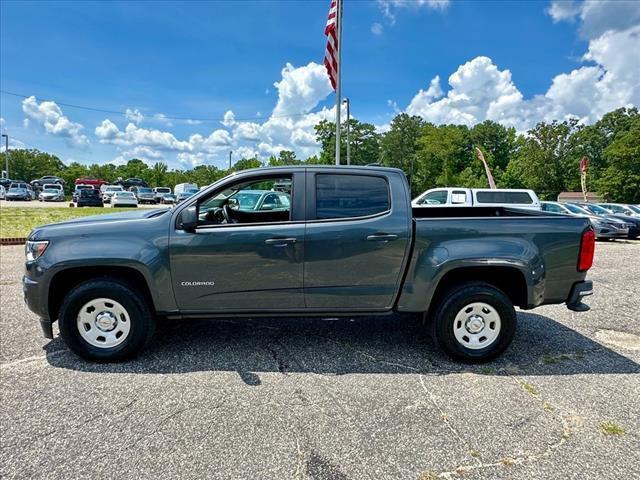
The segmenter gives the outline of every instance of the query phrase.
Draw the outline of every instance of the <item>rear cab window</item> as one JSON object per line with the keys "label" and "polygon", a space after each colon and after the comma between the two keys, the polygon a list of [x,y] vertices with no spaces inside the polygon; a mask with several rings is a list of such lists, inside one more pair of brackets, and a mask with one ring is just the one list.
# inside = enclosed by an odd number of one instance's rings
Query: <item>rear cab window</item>
{"label": "rear cab window", "polygon": [[391,209],[389,186],[386,177],[372,175],[344,174],[331,174],[317,173],[315,177],[315,220],[322,220],[367,217],[385,213]]}

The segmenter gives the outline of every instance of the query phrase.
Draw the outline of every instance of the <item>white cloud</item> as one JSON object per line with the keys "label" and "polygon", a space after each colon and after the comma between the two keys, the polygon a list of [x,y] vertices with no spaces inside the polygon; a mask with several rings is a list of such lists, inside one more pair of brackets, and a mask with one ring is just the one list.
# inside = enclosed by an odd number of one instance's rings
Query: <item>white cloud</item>
{"label": "white cloud", "polygon": [[371,25],[371,31],[373,34],[378,36],[383,34],[384,30],[384,28],[381,23],[376,22]]}
{"label": "white cloud", "polygon": [[593,39],[611,30],[618,31],[625,30],[640,23],[640,3],[636,0],[619,0],[577,1],[553,0],[547,12],[555,22],[580,20],[580,33],[586,38]]}
{"label": "white cloud", "polygon": [[278,100],[272,114],[274,116],[280,116],[308,112],[312,109],[332,91],[324,65],[320,65],[310,61],[308,65],[296,68],[288,62],[281,72],[283,78],[274,84],[278,91]]}
{"label": "white cloud", "polygon": [[477,57],[459,67],[448,79],[450,88],[444,97],[440,98],[442,94],[438,77],[434,78],[426,91],[418,91],[407,108],[408,113],[422,116],[428,121],[436,123],[451,123],[471,125],[490,119],[524,132],[540,121],[563,120],[572,117],[586,123],[594,122],[605,113],[619,107],[634,105],[640,105],[640,25],[621,31],[609,31],[589,42],[589,48],[583,59],[596,65],[586,65],[554,77],[546,93],[525,99],[514,83],[508,69],[500,70],[489,57]]}
{"label": "white cloud", "polygon": [[416,9],[425,7],[431,10],[443,11],[447,9],[450,4],[450,0],[378,0],[378,4],[386,19],[392,24],[394,24],[396,19],[396,11],[400,8],[407,8]]}
{"label": "white cloud", "polygon": [[236,124],[235,119],[235,115],[233,111],[229,110],[227,110],[224,115],[222,123],[225,127],[231,127]]}
{"label": "white cloud", "polygon": [[127,108],[125,112],[125,118],[130,121],[135,122],[133,123],[138,124],[143,121],[144,117],[141,112],[137,109],[133,109]]}
{"label": "white cloud", "polygon": [[35,96],[31,96],[23,100],[22,105],[22,110],[28,118],[36,122],[45,129],[46,132],[52,135],[67,138],[71,144],[82,147],[89,146],[89,139],[81,132],[84,127],[79,123],[70,121],[63,113],[59,106],[54,101],[44,101],[39,104]]}

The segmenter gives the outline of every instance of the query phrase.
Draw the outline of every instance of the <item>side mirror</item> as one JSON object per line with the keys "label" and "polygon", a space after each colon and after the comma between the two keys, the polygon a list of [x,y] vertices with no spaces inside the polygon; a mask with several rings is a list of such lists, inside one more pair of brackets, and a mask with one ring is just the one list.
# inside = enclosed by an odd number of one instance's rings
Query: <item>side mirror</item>
{"label": "side mirror", "polygon": [[194,231],[198,224],[198,215],[196,206],[191,206],[181,211],[178,223],[179,224],[179,228],[185,231]]}

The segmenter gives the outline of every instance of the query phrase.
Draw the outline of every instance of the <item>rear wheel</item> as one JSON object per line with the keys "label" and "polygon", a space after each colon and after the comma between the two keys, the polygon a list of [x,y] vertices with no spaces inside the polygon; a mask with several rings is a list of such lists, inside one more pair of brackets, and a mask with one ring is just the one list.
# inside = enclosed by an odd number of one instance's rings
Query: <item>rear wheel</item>
{"label": "rear wheel", "polygon": [[514,336],[517,322],[515,310],[509,298],[500,290],[485,282],[468,282],[455,287],[447,291],[437,307],[435,315],[431,322],[431,333],[435,343],[450,356],[463,362],[478,363],[489,361],[500,355],[510,344]]}
{"label": "rear wheel", "polygon": [[107,362],[123,360],[135,356],[148,343],[155,329],[155,319],[144,296],[133,287],[115,280],[104,279],[88,281],[73,289],[65,298],[60,309],[59,326],[61,335],[70,349],[79,356],[90,360]]}

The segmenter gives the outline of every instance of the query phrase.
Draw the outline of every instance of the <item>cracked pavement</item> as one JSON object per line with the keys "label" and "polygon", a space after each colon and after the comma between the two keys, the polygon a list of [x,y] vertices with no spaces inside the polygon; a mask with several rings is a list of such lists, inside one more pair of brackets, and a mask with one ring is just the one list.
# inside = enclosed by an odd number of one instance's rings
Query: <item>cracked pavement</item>
{"label": "cracked pavement", "polygon": [[[42,339],[36,317],[24,307],[21,290],[23,247],[1,247],[0,310],[0,478],[90,478],[335,479],[543,479],[554,478],[599,479],[640,478],[640,301],[639,297],[640,242],[599,242],[591,275],[596,294],[587,301],[593,309],[581,315],[556,305],[518,313],[519,326],[514,343],[502,358],[485,365],[467,366],[448,361],[422,331],[417,317],[400,316],[328,319],[283,318],[161,322],[150,347],[135,361],[117,364],[91,364],[72,355],[60,339]],[[625,431],[623,435],[606,435],[601,424],[611,422]]]}

